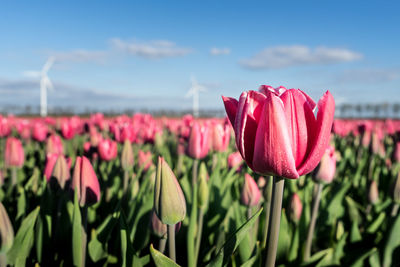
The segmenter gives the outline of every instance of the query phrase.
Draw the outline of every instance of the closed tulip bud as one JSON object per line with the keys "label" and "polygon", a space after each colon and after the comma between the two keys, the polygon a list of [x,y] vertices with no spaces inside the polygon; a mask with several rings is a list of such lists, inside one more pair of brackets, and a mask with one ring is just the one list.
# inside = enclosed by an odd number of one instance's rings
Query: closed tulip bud
{"label": "closed tulip bud", "polygon": [[159,218],[157,216],[155,212],[156,211],[152,211],[151,220],[151,227],[152,231],[156,236],[160,238],[164,238],[166,236],[167,232],[167,225],[161,222]]}
{"label": "closed tulip bud", "polygon": [[314,173],[314,180],[319,183],[322,183],[327,184],[331,183],[335,175],[336,167],[336,155],[334,147],[330,145],[326,150],[323,156],[322,157],[320,162]]}
{"label": "closed tulip bud", "polygon": [[105,140],[103,140],[99,142],[98,147],[98,151],[101,159],[107,161],[109,161],[115,159],[117,156],[117,144],[116,142],[109,139]]}
{"label": "closed tulip bud", "polygon": [[369,196],[368,194],[369,200],[369,201],[371,204],[375,204],[377,203],[379,199],[379,195],[378,186],[376,182],[376,181],[373,180],[370,185],[369,192]]}
{"label": "closed tulip bud", "polygon": [[[226,112],[235,131],[236,143],[238,149],[248,165],[252,170],[262,175],[272,175],[294,179],[313,171],[318,164],[328,144],[333,122],[335,106],[333,97],[328,90],[317,104],[305,93],[298,89],[291,89],[287,90],[283,87],[275,89],[269,86],[261,86],[260,92],[254,91],[243,92],[239,100],[228,97],[223,97]],[[318,109],[317,116],[313,114]]]}
{"label": "closed tulip bud", "polygon": [[52,134],[47,138],[46,149],[46,154],[64,154],[64,150],[63,145],[61,139],[58,135],[54,134]]}
{"label": "closed tulip bud", "polygon": [[4,157],[5,161],[5,165],[8,167],[17,167],[19,168],[23,166],[25,158],[24,157],[24,152],[21,141],[19,139],[12,137],[8,137],[6,143],[5,153]]}
{"label": "closed tulip bud", "polygon": [[261,195],[261,193],[258,187],[256,182],[254,180],[250,175],[246,173],[245,176],[245,181],[241,194],[241,200],[244,205],[249,206],[254,206],[258,205]]}
{"label": "closed tulip bud", "polygon": [[59,155],[55,163],[51,176],[57,180],[61,188],[64,189],[66,183],[70,178],[70,170],[67,161],[63,155]]}
{"label": "closed tulip bud", "polygon": [[207,182],[209,178],[208,179],[208,175],[205,164],[203,161],[200,166],[199,173],[199,185],[198,198],[199,208],[204,210],[207,206],[209,194],[209,188]]}
{"label": "closed tulip bud", "polygon": [[397,176],[397,177],[394,188],[394,193],[393,197],[395,202],[400,204],[400,171]]}
{"label": "closed tulip bud", "polygon": [[393,158],[394,162],[399,163],[400,163],[400,142],[399,140],[396,144],[395,150],[394,151]]}
{"label": "closed tulip bud", "polygon": [[57,154],[47,154],[46,157],[46,162],[44,171],[44,175],[47,181],[48,183],[52,175],[53,169],[57,160],[59,155]]}
{"label": "closed tulip bud", "polygon": [[0,201],[0,233],[1,245],[0,250],[4,252],[7,252],[11,247],[13,243],[14,237],[14,233],[13,228],[6,210],[5,209],[2,203]]}
{"label": "closed tulip bud", "polygon": [[228,167],[231,168],[236,168],[238,172],[239,171],[240,171],[242,163],[243,163],[243,159],[240,153],[241,152],[232,152],[228,157]]}
{"label": "closed tulip bud", "polygon": [[100,200],[100,188],[99,183],[97,177],[89,160],[85,156],[79,157],[79,155],[76,159],[72,180],[71,186],[72,190],[76,190],[78,197],[80,205],[81,206],[94,204]]}
{"label": "closed tulip bud", "polygon": [[141,150],[139,150],[138,155],[138,163],[139,167],[146,171],[150,168],[153,163],[152,160],[152,155],[151,151],[144,152]]}
{"label": "closed tulip bud", "polygon": [[162,157],[158,158],[157,172],[155,184],[154,199],[154,208],[157,215],[160,220],[164,223],[169,225],[173,225],[181,221],[185,218],[186,212],[186,204],[184,195],[180,186],[174,174],[168,165]]}
{"label": "closed tulip bud", "polygon": [[187,152],[187,154],[191,157],[195,159],[201,159],[205,157],[208,153],[209,149],[209,130],[208,126],[204,125],[201,126],[198,122],[194,122],[193,126],[192,126],[188,143]]}
{"label": "closed tulip bud", "polygon": [[46,125],[42,123],[35,123],[33,126],[32,133],[32,137],[37,141],[42,142],[46,139],[47,135],[48,129]]}
{"label": "closed tulip bud", "polygon": [[212,127],[211,139],[212,149],[215,151],[222,152],[226,151],[229,144],[231,131],[230,130],[230,126],[229,124],[225,124],[217,123],[216,121]]}
{"label": "closed tulip bud", "polygon": [[294,193],[292,196],[290,204],[290,216],[291,220],[297,224],[299,222],[302,212],[303,206],[301,201],[300,198],[297,193]]}
{"label": "closed tulip bud", "polygon": [[124,143],[121,156],[121,164],[123,169],[127,171],[132,169],[134,164],[134,159],[133,152],[131,144],[129,140],[125,140]]}

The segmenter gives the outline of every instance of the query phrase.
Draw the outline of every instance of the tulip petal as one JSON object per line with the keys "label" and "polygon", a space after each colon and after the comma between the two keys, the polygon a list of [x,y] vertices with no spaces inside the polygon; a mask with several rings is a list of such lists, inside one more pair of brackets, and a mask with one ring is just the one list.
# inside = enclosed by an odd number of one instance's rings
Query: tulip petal
{"label": "tulip petal", "polygon": [[317,166],[321,159],[329,143],[331,130],[334,117],[335,107],[335,103],[333,97],[328,90],[321,98],[318,103],[318,110],[316,123],[313,129],[309,129],[309,133],[311,131],[315,132],[315,134],[312,138],[307,154],[303,163],[299,166],[298,171],[299,174],[302,175],[306,174],[312,171]]}
{"label": "tulip petal", "polygon": [[314,131],[316,122],[312,107],[313,106],[308,103],[308,99],[305,94],[300,91],[296,89],[291,89],[284,92],[280,97],[283,102],[285,110],[286,119],[290,138],[293,155],[297,167],[303,162],[307,153],[308,143],[312,140],[312,136],[315,135]]}
{"label": "tulip petal", "polygon": [[100,199],[100,188],[99,183],[97,177],[89,160],[84,156],[82,156],[81,179],[81,184],[82,194],[81,203],[83,198],[86,204],[92,204],[98,202]]}
{"label": "tulip petal", "polygon": [[271,92],[269,92],[263,108],[262,113],[256,133],[254,149],[253,170],[262,174],[270,174],[295,179],[299,177],[298,173],[297,173],[291,145],[290,136],[285,114],[284,105],[280,98]]}
{"label": "tulip petal", "polygon": [[235,132],[237,146],[242,156],[246,161],[249,166],[252,167],[254,148],[255,138],[259,120],[261,115],[266,96],[261,93],[254,91],[249,91],[247,92],[243,92],[239,100],[238,111],[236,115],[234,128]]}
{"label": "tulip petal", "polygon": [[238,101],[235,99],[230,97],[226,97],[222,96],[226,112],[233,128],[234,124],[235,126],[235,119],[237,111],[238,105]]}

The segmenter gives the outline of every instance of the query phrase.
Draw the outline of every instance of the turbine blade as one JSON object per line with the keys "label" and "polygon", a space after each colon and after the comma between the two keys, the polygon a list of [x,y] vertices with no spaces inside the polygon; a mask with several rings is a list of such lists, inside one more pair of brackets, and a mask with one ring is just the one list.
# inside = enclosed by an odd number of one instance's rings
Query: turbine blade
{"label": "turbine blade", "polygon": [[42,73],[47,73],[51,67],[54,63],[55,59],[54,57],[49,57],[44,66],[43,65]]}

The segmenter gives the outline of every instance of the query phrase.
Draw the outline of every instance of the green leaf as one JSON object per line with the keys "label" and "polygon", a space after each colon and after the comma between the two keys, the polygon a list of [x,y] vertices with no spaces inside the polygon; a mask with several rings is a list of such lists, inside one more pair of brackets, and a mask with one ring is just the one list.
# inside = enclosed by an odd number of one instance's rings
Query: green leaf
{"label": "green leaf", "polygon": [[[366,259],[374,253],[377,252],[377,248],[372,248],[372,249],[368,251],[359,257],[352,263],[351,267],[361,267],[365,265],[364,262],[365,258]],[[372,266],[374,266],[373,264]]]}
{"label": "green leaf", "polygon": [[10,265],[15,265],[16,267],[21,266],[25,266],[25,262],[30,253],[34,243],[34,228],[39,212],[40,208],[39,206],[34,210],[23,220],[21,225],[14,240],[14,242],[11,248],[6,255]]}
{"label": "green leaf", "polygon": [[179,267],[179,265],[177,264],[172,260],[154,248],[152,244],[150,246],[150,252],[154,262],[157,267]]}
{"label": "green leaf", "polygon": [[286,258],[290,248],[290,245],[292,241],[291,231],[289,223],[287,219],[285,210],[283,208],[281,214],[281,219],[279,231],[278,245],[277,250],[277,259],[281,259]]}
{"label": "green leaf", "polygon": [[96,263],[98,261],[102,259],[107,257],[107,251],[103,248],[103,244],[97,239],[97,234],[95,229],[92,229],[91,236],[91,240],[88,245],[88,250],[90,258],[91,256],[92,261]]}
{"label": "green leaf", "polygon": [[133,266],[132,262],[134,257],[133,248],[131,243],[129,230],[127,225],[126,220],[124,213],[121,213],[120,220],[120,232],[121,246],[122,266],[125,267],[130,266],[128,267]]}
{"label": "green leaf", "polygon": [[383,212],[381,212],[378,217],[367,229],[367,232],[370,233],[375,233],[378,229],[380,226],[384,221],[386,217],[386,214]]}
{"label": "green leaf", "polygon": [[74,266],[78,266],[81,267],[85,266],[84,259],[83,250],[83,237],[84,239],[83,232],[82,219],[80,209],[77,192],[75,190],[74,199],[73,215],[72,232],[72,246],[73,262]]}
{"label": "green leaf", "polygon": [[400,213],[395,220],[390,230],[386,245],[385,246],[383,256],[383,267],[387,267],[391,266],[392,262],[393,252],[399,245],[400,247]]}
{"label": "green leaf", "polygon": [[218,253],[213,259],[207,266],[211,267],[218,266],[225,266],[231,256],[245,236],[252,228],[262,211],[262,208],[256,213],[234,233],[230,236]]}

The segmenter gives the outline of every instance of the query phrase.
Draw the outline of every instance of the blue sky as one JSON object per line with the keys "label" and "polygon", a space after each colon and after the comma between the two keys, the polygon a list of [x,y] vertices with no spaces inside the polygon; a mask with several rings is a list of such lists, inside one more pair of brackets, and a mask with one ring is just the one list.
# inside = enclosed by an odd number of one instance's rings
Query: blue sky
{"label": "blue sky", "polygon": [[49,92],[49,107],[62,106],[80,110],[86,107],[100,109],[171,109],[186,109],[191,107],[191,100],[184,97],[191,85],[190,74],[209,90],[200,96],[200,108],[223,109],[221,95],[238,97],[242,91],[256,89],[262,84],[302,89],[316,100],[329,88],[338,103],[356,103],[399,102],[400,76],[400,5],[394,1],[326,1],[286,1],[282,3],[263,1],[169,1],[167,6],[164,1],[66,1],[5,1],[0,10],[0,31],[2,35],[0,46],[0,107],[12,104],[37,106],[39,102],[39,79],[26,76],[26,71],[41,69],[48,57],[54,56],[56,60],[48,74],[54,85],[54,91]]}

